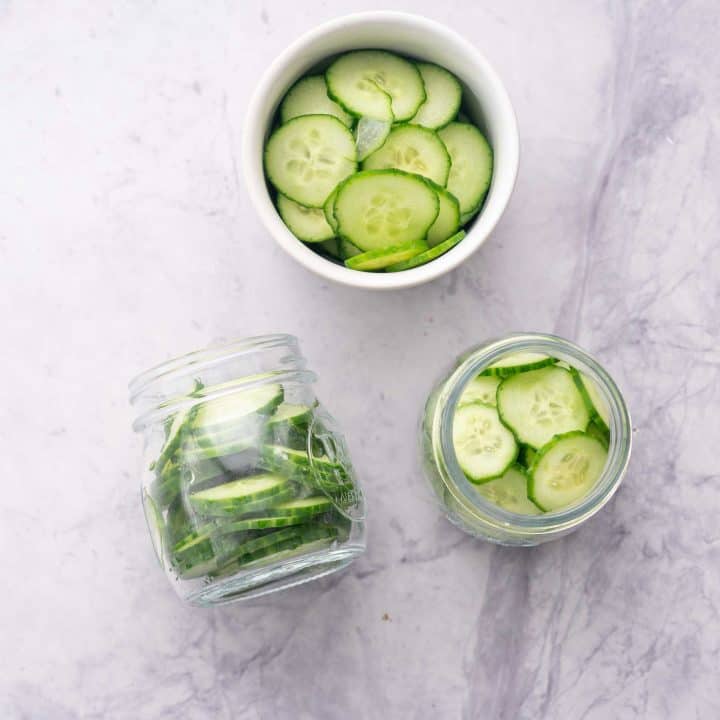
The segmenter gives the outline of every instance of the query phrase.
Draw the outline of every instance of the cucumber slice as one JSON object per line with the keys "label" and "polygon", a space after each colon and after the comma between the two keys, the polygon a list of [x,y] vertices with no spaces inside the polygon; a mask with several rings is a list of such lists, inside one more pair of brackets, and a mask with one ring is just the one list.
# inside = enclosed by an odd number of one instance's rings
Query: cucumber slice
{"label": "cucumber slice", "polygon": [[424,239],[428,230],[438,216],[439,202],[437,195],[420,177],[395,170],[361,171],[345,181],[339,188],[334,210],[341,236],[363,251],[385,249]]}
{"label": "cucumber slice", "polygon": [[602,473],[607,459],[607,450],[600,441],[582,432],[574,431],[555,437],[539,451],[530,469],[529,496],[542,510],[551,511],[564,508],[586,495],[592,488]]}
{"label": "cucumber slice", "polygon": [[307,452],[284,446],[267,444],[262,451],[262,462],[269,471],[281,474],[294,481],[301,482],[312,488],[318,489],[325,493],[329,493],[336,499],[335,494],[347,491],[351,493],[355,488],[348,469],[324,456],[315,455],[312,459],[312,465]]}
{"label": "cucumber slice", "polygon": [[244,569],[260,560],[271,557],[283,550],[287,550],[297,546],[302,542],[301,537],[295,528],[290,527],[262,534],[237,546],[232,554],[217,570],[213,576],[228,575]]}
{"label": "cucumber slice", "polygon": [[423,176],[444,187],[450,172],[450,156],[443,142],[433,130],[416,125],[407,124],[394,127],[381,147],[364,160],[362,164],[363,170],[372,170],[395,169]]}
{"label": "cucumber slice", "polygon": [[401,121],[409,119],[415,114],[426,97],[422,78],[416,66],[392,53],[374,50],[361,50],[343,54],[333,62],[325,73],[329,96],[338,102],[349,112],[357,116],[365,116],[379,120],[392,121]]}
{"label": "cucumber slice", "polygon": [[276,410],[273,416],[270,418],[268,423],[271,427],[278,424],[288,423],[297,426],[307,427],[311,420],[313,413],[313,409],[306,405],[300,405],[287,403],[283,403]]}
{"label": "cucumber slice", "polygon": [[470,213],[480,206],[490,186],[493,166],[493,153],[486,139],[475,126],[463,123],[451,123],[437,133],[446,146],[452,162],[446,188],[458,199],[462,215]]}
{"label": "cucumber slice", "polygon": [[383,145],[391,131],[392,126],[392,122],[385,120],[377,120],[373,118],[365,117],[361,117],[358,121],[355,131],[355,138],[357,150],[357,159],[361,162]]}
{"label": "cucumber slice", "polygon": [[407,260],[398,262],[387,268],[388,271],[400,271],[410,269],[427,263],[435,259],[449,250],[460,242],[465,236],[465,232],[462,230],[445,241],[414,256]]}
{"label": "cucumber slice", "polygon": [[333,229],[328,223],[322,208],[309,208],[299,204],[279,193],[277,200],[277,208],[285,224],[298,239],[308,243],[321,242],[328,240],[336,234]]}
{"label": "cucumber slice", "polygon": [[421,241],[415,241],[406,244],[388,248],[373,250],[362,253],[346,260],[345,264],[348,268],[366,271],[377,270],[398,264],[404,264],[412,258],[424,253],[427,248],[426,242]]}
{"label": "cucumber slice", "polygon": [[506,377],[521,372],[538,369],[555,364],[557,360],[542,353],[526,352],[518,352],[503,356],[503,357],[483,370],[482,375],[494,375],[502,377]]}
{"label": "cucumber slice", "polygon": [[277,129],[268,140],[265,150],[265,168],[268,179],[279,192],[302,205],[321,208],[334,188],[344,179],[354,173],[357,167],[355,143],[352,134],[341,121],[331,115],[305,115],[294,119]]}
{"label": "cucumber slice", "polygon": [[210,516],[217,516],[236,515],[245,512],[245,507],[252,503],[272,497],[287,490],[287,479],[270,473],[253,476],[240,478],[226,483],[192,493],[188,497],[189,503],[199,513]]}
{"label": "cucumber slice", "polygon": [[457,404],[460,405],[477,402],[496,407],[496,394],[497,388],[501,382],[500,378],[489,376],[478,376],[467,383]]}
{"label": "cucumber slice", "polygon": [[310,497],[302,498],[275,504],[269,508],[267,514],[269,516],[293,516],[305,520],[332,509],[332,504],[328,498],[324,496],[314,496]]}
{"label": "cucumber slice", "polygon": [[340,239],[339,246],[342,258],[345,260],[356,256],[362,254],[363,251],[358,248],[354,245],[348,241],[344,239]]}
{"label": "cucumber slice", "polygon": [[435,221],[428,231],[426,240],[429,246],[433,247],[450,238],[457,232],[460,226],[460,215],[459,204],[456,198],[450,193],[434,183],[433,188],[438,195],[439,203],[439,212]]}
{"label": "cucumber slice", "polygon": [[445,126],[455,118],[460,108],[462,97],[462,88],[457,78],[444,68],[433,64],[425,63],[416,63],[424,84],[426,92],[426,99],[412,119],[413,123],[433,129],[437,129]]}
{"label": "cucumber slice", "polygon": [[332,230],[334,235],[338,233],[338,227],[334,212],[334,206],[337,195],[338,188],[336,187],[328,197],[323,206],[323,213],[326,221]]}
{"label": "cucumber slice", "polygon": [[239,387],[232,393],[209,399],[197,407],[192,422],[192,427],[195,432],[210,435],[215,434],[231,425],[238,425],[249,419],[257,419],[256,416],[269,416],[282,401],[284,394],[282,386],[278,384],[269,384],[263,386],[248,388]]}
{"label": "cucumber slice", "polygon": [[471,482],[482,483],[502,475],[515,460],[519,451],[514,435],[502,424],[496,408],[477,402],[458,407],[455,413],[453,423],[453,442],[456,455],[460,467]]}
{"label": "cucumber slice", "polygon": [[588,410],[595,423],[603,433],[609,434],[610,416],[609,409],[605,400],[595,381],[576,370],[572,369],[571,371],[576,384],[582,396]]}
{"label": "cucumber slice", "polygon": [[285,95],[280,108],[281,122],[284,124],[296,117],[308,115],[322,114],[332,115],[342,122],[346,127],[351,128],[353,121],[352,116],[345,112],[342,107],[328,97],[324,75],[302,77]]}
{"label": "cucumber slice", "polygon": [[582,397],[573,380],[571,373],[565,369],[550,366],[541,369],[518,373],[503,379],[497,391],[497,403],[500,416],[505,424],[512,429],[519,442],[529,445],[536,449],[541,448],[556,435],[578,430],[585,431],[590,418]]}
{"label": "cucumber slice", "polygon": [[276,516],[252,517],[239,520],[220,526],[219,532],[226,533],[254,530],[260,530],[297,525],[301,523],[305,520],[300,516],[287,515],[287,516],[278,515]]}
{"label": "cucumber slice", "polygon": [[334,238],[319,244],[323,251],[327,254],[332,258],[338,260],[343,259],[340,253],[339,242],[339,238]]}
{"label": "cucumber slice", "polygon": [[176,413],[168,423],[167,428],[166,437],[162,448],[153,466],[157,472],[162,472],[167,462],[171,459],[181,442],[183,432],[186,428],[186,424],[191,414],[191,410],[181,410]]}
{"label": "cucumber slice", "polygon": [[524,470],[517,465],[512,465],[501,477],[478,486],[477,491],[485,498],[502,508],[511,512],[526,515],[537,515],[541,513],[540,508],[528,498],[527,492],[529,479]]}

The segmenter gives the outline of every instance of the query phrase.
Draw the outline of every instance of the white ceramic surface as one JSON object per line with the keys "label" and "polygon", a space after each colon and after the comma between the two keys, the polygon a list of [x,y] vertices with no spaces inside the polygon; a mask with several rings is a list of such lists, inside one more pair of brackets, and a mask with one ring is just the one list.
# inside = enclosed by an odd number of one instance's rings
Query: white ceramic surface
{"label": "white ceramic surface", "polygon": [[[371,12],[349,15],[323,24],[302,36],[283,51],[264,73],[247,112],[243,148],[244,175],[248,192],[269,234],[293,257],[309,269],[325,278],[348,285],[369,289],[393,289],[412,286],[434,279],[452,270],[474,253],[490,236],[506,207],[514,187],[518,168],[519,142],[515,115],[508,95],[499,78],[477,47],[447,27],[421,16],[395,12]],[[282,221],[269,195],[263,171],[263,149],[275,112],[284,95],[296,80],[317,64],[341,52],[361,48],[382,48],[441,65],[453,72],[463,83],[465,103],[473,119],[483,129],[494,151],[494,167],[492,183],[481,213],[469,226],[467,235],[459,245],[432,262],[401,273],[370,273],[351,270],[325,259],[297,240]]]}

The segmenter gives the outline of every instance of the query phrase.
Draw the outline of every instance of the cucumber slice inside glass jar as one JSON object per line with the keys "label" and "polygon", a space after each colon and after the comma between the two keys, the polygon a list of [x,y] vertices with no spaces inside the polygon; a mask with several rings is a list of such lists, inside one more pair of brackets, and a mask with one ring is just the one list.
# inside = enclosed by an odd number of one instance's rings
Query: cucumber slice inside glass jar
{"label": "cucumber slice inside glass jar", "polygon": [[557,435],[577,430],[584,431],[587,427],[590,417],[582,397],[569,370],[551,366],[535,370],[516,373],[504,379],[497,390],[497,401],[498,411],[502,420],[515,434],[519,441],[539,450]]}
{"label": "cucumber slice inside glass jar", "polygon": [[586,495],[593,487],[603,471],[607,458],[607,450],[601,442],[585,433],[577,431],[557,436],[539,451],[530,469],[530,479],[528,489],[529,496],[542,510],[551,511],[567,507]]}
{"label": "cucumber slice inside glass jar", "polygon": [[495,407],[477,402],[461,405],[456,409],[453,424],[453,442],[458,463],[468,479],[475,483],[481,483],[500,476],[507,470],[517,457],[518,447],[514,436],[502,423]]}
{"label": "cucumber slice inside glass jar", "polygon": [[508,511],[526,515],[539,515],[542,511],[528,496],[528,486],[529,478],[525,470],[517,465],[513,465],[500,477],[477,486],[477,492],[491,502]]}

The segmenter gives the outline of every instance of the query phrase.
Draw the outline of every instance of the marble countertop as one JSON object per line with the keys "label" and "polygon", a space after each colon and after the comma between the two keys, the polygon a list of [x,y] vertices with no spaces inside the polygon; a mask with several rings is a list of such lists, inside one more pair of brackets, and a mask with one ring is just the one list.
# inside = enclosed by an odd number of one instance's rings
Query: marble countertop
{"label": "marble countertop", "polygon": [[[0,716],[9,720],[189,719],[488,718],[509,720],[720,717],[720,478],[717,459],[720,422],[720,69],[717,4],[711,0],[666,3],[398,1],[392,7],[421,12],[461,31],[483,50],[502,76],[516,105],[522,141],[520,182],[495,236],[463,268],[429,285],[388,295],[330,286],[297,265],[268,239],[250,205],[237,169],[243,114],[260,72],[287,43],[322,20],[377,5],[373,0],[198,2],[64,2],[0,0],[0,326],[2,330],[1,477]],[[217,340],[273,331],[295,332],[320,380],[317,391],[344,427],[370,503],[368,552],[348,572],[264,600],[210,611],[182,606],[155,564],[138,501],[138,438],[131,434],[126,384],[132,375],[157,362]],[[626,392],[636,428],[634,453],[625,483],[609,507],[573,536],[537,549],[504,549],[464,537],[427,500],[415,468],[415,425],[423,395],[452,355],[482,338],[521,329],[556,332],[579,342],[602,359]]]}

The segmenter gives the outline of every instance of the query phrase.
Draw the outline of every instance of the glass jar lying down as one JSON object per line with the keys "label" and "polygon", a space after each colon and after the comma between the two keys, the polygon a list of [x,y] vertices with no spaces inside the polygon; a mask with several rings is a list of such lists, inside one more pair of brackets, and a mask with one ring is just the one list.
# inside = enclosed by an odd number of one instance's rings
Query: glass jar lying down
{"label": "glass jar lying down", "polygon": [[468,533],[505,545],[535,545],[567,534],[598,512],[610,499],[623,478],[631,450],[631,425],[627,407],[614,381],[596,361],[577,346],[553,335],[523,334],[490,341],[465,353],[430,393],[421,421],[421,448],[424,473],[448,518]]}
{"label": "glass jar lying down", "polygon": [[212,605],[257,596],[316,578],[342,568],[364,551],[364,502],[342,435],[318,402],[311,387],[316,375],[307,370],[296,339],[287,335],[268,335],[196,352],[160,365],[134,379],[130,385],[131,401],[141,412],[133,427],[145,437],[142,483],[143,506],[157,556],[179,595],[194,605]]}

